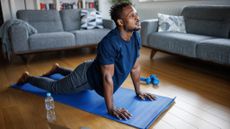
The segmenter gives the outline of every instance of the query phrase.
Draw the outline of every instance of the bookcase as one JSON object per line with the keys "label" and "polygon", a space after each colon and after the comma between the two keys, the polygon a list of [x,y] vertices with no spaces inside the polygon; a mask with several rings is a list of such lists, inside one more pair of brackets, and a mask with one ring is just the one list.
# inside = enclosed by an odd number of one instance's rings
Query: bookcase
{"label": "bookcase", "polygon": [[98,1],[100,0],[36,0],[36,9],[43,10],[48,10],[53,9],[57,10],[70,9],[76,9],[81,8],[79,9],[83,8],[85,9],[90,8],[94,8],[98,10],[99,8],[99,6]]}

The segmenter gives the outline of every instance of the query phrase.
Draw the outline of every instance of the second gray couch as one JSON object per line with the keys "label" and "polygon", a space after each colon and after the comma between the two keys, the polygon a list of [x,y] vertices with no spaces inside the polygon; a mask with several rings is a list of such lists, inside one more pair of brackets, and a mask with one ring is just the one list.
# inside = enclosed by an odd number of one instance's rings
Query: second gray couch
{"label": "second gray couch", "polygon": [[185,20],[185,25],[187,33],[169,32],[157,32],[158,26],[158,20],[156,19],[142,21],[142,26],[141,33],[142,35],[142,44],[151,48],[152,48],[151,59],[157,51],[161,51],[171,53],[188,57],[196,58],[207,61],[228,65],[230,64],[230,6],[189,6],[184,8],[181,14]]}

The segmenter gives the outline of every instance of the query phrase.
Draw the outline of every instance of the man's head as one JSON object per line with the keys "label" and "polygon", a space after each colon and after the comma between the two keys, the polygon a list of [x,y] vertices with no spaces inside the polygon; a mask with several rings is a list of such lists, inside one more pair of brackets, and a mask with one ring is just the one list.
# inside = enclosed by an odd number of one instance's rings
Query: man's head
{"label": "man's head", "polygon": [[131,3],[120,3],[113,5],[110,10],[111,19],[116,23],[117,27],[123,27],[125,31],[131,32],[136,31],[140,29],[140,22],[139,17],[136,10],[132,5]]}

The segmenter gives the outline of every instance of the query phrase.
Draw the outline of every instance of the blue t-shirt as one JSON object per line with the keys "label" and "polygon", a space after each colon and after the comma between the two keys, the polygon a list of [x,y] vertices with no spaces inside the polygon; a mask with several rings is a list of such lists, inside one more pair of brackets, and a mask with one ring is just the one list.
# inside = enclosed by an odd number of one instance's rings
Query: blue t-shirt
{"label": "blue t-shirt", "polygon": [[131,41],[126,41],[121,38],[118,28],[115,28],[106,35],[101,41],[98,45],[97,50],[97,55],[91,66],[89,68],[87,72],[87,76],[89,83],[99,95],[104,96],[103,93],[103,85],[102,74],[100,68],[101,64],[102,65],[114,64],[114,76],[112,77],[113,81],[114,89],[113,93],[114,92],[120,87],[125,80],[129,74],[135,63],[137,58],[139,57],[139,51],[141,46],[141,42],[140,36],[138,32],[133,32],[133,34],[130,40]]}

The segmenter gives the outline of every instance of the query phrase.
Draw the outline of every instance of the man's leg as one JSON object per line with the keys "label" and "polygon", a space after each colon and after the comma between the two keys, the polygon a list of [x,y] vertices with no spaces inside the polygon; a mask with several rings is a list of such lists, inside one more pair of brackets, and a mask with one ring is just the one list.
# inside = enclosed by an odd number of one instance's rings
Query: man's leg
{"label": "man's leg", "polygon": [[58,67],[56,71],[56,73],[59,73],[65,76],[71,74],[69,73],[73,72],[73,70],[66,68],[62,67]]}
{"label": "man's leg", "polygon": [[[74,93],[82,91],[88,89],[90,89],[91,88],[86,85],[85,85],[79,81],[78,82],[78,78],[74,78],[76,77],[72,74],[70,74],[66,76],[62,79],[58,80],[54,80],[46,77],[33,76],[24,73],[21,78],[23,78],[24,81],[18,82],[18,84],[22,84],[26,82],[27,82],[37,87],[48,91],[54,93],[66,94],[70,93]],[[72,82],[73,80],[77,82]]]}
{"label": "man's leg", "polygon": [[92,90],[93,88],[89,85],[87,77],[87,71],[89,67],[92,63],[92,61],[86,61],[76,67],[71,74],[67,75],[67,76],[70,80],[72,83],[74,87],[73,90],[74,92],[78,92],[88,89],[88,90]]}
{"label": "man's leg", "polygon": [[81,64],[77,67],[77,68],[62,79],[58,80],[54,80],[46,77],[37,77],[29,75],[28,71],[27,73],[26,71],[21,77],[18,82],[18,84],[21,83],[21,84],[27,82],[31,83],[33,85],[51,92],[56,93],[74,93],[89,89],[91,90],[92,88],[88,83],[87,77],[86,72],[87,74],[87,70],[91,63],[85,62]]}
{"label": "man's leg", "polygon": [[39,88],[44,89],[51,92],[55,92],[54,91],[53,87],[52,89],[53,83],[56,81],[46,77],[41,77],[31,76],[27,70],[26,73],[25,71],[19,79],[17,83],[19,85],[21,85],[27,82]]}
{"label": "man's leg", "polygon": [[27,82],[39,88],[46,90],[50,92],[56,93],[56,91],[54,91],[54,87],[53,87],[55,80],[45,77],[30,76],[27,78]]}
{"label": "man's leg", "polygon": [[55,63],[51,69],[51,70],[41,76],[49,76],[55,73],[59,73],[65,76],[71,73],[73,70],[62,67],[59,67],[61,66],[57,63]]}

